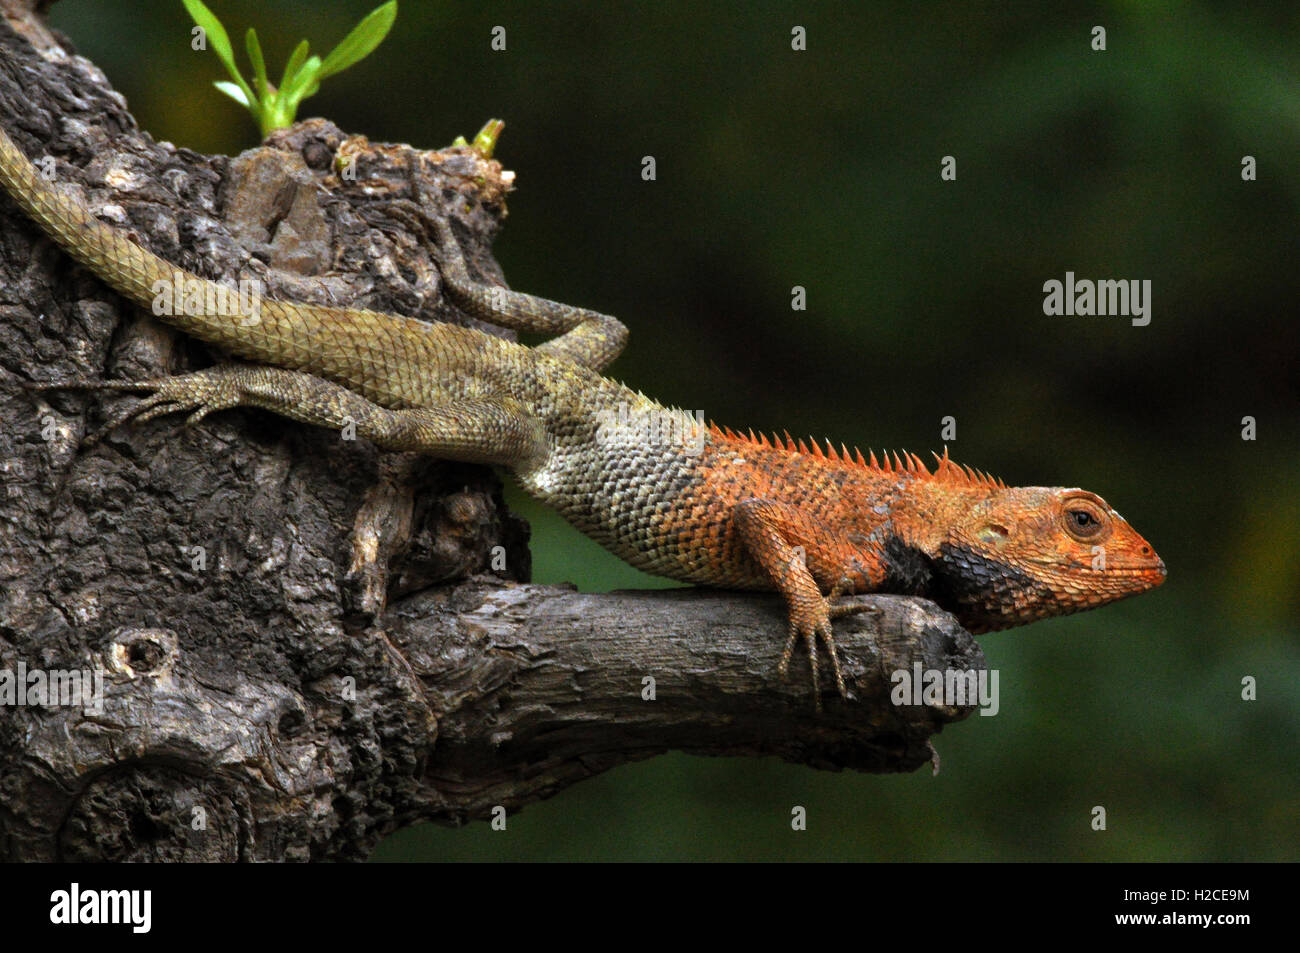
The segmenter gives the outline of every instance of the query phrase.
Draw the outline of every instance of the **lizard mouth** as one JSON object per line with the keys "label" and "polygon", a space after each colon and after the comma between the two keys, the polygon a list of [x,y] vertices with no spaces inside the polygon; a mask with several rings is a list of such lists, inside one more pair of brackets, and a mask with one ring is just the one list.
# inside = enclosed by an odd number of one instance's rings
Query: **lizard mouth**
{"label": "lizard mouth", "polygon": [[1161,586],[1167,578],[1167,572],[1162,560],[1154,564],[1142,565],[1118,565],[1108,564],[1105,569],[1083,566],[1077,567],[1080,585],[1094,588],[1094,595],[1098,604],[1148,591]]}
{"label": "lizard mouth", "polygon": [[1089,567],[1083,567],[1088,571],[1102,575],[1109,574],[1132,575],[1148,575],[1157,576],[1162,580],[1168,575],[1163,561],[1153,565],[1141,565],[1137,566],[1127,565],[1109,565],[1104,569],[1093,569]]}
{"label": "lizard mouth", "polygon": [[[1076,563],[1070,568],[1075,572],[1099,577],[1112,576],[1137,577],[1142,576],[1151,577],[1157,585],[1163,582],[1167,577],[1166,565],[1161,558],[1154,561],[1128,562],[1107,562],[1105,568],[1097,568],[1087,562]],[[1042,565],[1049,568],[1053,565],[1045,560]]]}

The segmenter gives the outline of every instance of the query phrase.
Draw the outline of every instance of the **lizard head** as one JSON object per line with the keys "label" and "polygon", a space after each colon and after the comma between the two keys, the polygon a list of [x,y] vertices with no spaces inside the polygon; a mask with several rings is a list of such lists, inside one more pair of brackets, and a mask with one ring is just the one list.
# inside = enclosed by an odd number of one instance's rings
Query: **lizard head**
{"label": "lizard head", "polygon": [[1088,609],[1155,588],[1166,579],[1165,565],[1148,542],[1098,495],[1078,488],[990,487],[953,524],[931,557],[939,603],[954,613],[969,631],[979,633]]}

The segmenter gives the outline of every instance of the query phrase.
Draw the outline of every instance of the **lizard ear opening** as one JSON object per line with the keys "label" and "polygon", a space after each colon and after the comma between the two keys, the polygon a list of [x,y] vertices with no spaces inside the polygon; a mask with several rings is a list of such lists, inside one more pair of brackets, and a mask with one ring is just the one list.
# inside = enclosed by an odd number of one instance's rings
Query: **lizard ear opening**
{"label": "lizard ear opening", "polygon": [[1004,541],[1010,534],[1008,529],[1003,525],[996,523],[987,523],[980,528],[977,534],[979,540],[986,543],[996,544]]}

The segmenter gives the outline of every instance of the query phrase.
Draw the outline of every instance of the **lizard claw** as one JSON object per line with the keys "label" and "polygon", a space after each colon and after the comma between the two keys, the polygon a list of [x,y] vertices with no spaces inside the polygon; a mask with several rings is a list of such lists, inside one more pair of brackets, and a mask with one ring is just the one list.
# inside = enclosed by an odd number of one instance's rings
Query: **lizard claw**
{"label": "lizard claw", "polygon": [[840,698],[847,700],[848,694],[833,636],[831,618],[835,613],[828,600],[819,595],[817,602],[808,607],[808,611],[791,615],[788,639],[777,670],[783,677],[787,675],[796,642],[802,640],[807,647],[811,670],[815,710],[820,713],[822,709],[818,647],[818,639],[824,642],[830,659],[832,672]]}
{"label": "lizard claw", "polygon": [[852,581],[845,575],[837,582],[828,595],[802,604],[791,612],[789,634],[778,668],[779,674],[786,677],[796,643],[802,640],[808,649],[812,677],[815,709],[821,713],[820,672],[818,650],[818,638],[825,644],[837,690],[841,698],[847,700],[848,696],[846,685],[833,635],[831,620],[870,610],[870,606],[858,604],[832,605],[835,600],[852,593]]}
{"label": "lizard claw", "polygon": [[175,412],[190,412],[186,425],[195,424],[212,411],[239,406],[239,392],[237,384],[232,380],[227,366],[222,365],[189,374],[138,381],[104,381],[80,379],[53,383],[24,383],[24,389],[31,391],[43,391],[63,389],[137,391],[151,391],[143,400],[115,414],[99,429],[84,439],[83,446],[92,448],[119,426],[129,421],[141,423]]}
{"label": "lizard claw", "polygon": [[838,605],[832,605],[836,600],[848,595],[854,595],[852,582],[846,574],[840,578],[827,597],[829,618],[833,619],[860,613],[870,610],[870,606],[860,604]]}
{"label": "lizard claw", "polygon": [[239,388],[231,378],[227,366],[218,366],[189,374],[128,383],[112,389],[146,390],[151,392],[139,403],[118,414],[91,437],[96,441],[127,421],[142,423],[172,413],[189,412],[185,422],[186,426],[192,426],[214,411],[232,408],[239,405]]}

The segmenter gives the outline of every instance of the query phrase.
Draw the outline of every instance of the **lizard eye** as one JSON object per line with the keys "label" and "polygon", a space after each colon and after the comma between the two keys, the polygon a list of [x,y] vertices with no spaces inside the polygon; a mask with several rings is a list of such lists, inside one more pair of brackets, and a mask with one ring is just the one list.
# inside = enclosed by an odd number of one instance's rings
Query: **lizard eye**
{"label": "lizard eye", "polygon": [[1103,521],[1097,513],[1090,508],[1075,507],[1065,510],[1065,530],[1076,539],[1087,540],[1094,538],[1101,533],[1104,527]]}

